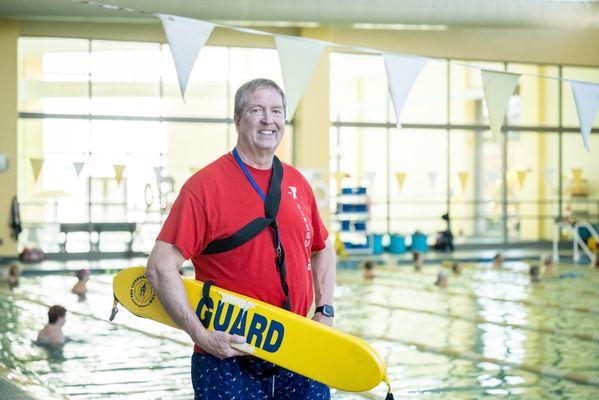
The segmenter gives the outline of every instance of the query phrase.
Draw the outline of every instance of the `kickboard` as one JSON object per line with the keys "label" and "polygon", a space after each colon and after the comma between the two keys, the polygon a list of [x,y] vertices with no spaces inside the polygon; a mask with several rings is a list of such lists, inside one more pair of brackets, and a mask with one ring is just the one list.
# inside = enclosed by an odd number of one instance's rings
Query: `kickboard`
{"label": "kickboard", "polygon": [[[213,304],[205,305],[202,296],[203,282],[183,277],[183,283],[192,309],[196,310],[200,301],[201,319],[209,319],[209,330],[217,330],[240,334],[246,338],[247,342],[240,350],[335,388],[346,391],[357,392],[370,390],[382,381],[387,381],[385,363],[374,349],[364,340],[261,301],[213,286],[210,289],[210,298]],[[145,266],[127,268],[117,273],[113,280],[113,290],[115,298],[121,305],[135,315],[178,328],[160,304],[155,292],[145,277]]]}

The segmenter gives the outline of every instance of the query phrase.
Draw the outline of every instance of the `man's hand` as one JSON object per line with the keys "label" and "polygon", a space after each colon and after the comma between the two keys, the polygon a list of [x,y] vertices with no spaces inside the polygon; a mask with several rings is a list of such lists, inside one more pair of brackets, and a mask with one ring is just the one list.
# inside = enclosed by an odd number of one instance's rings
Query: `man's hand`
{"label": "man's hand", "polygon": [[323,314],[319,312],[315,313],[312,319],[314,321],[327,325],[331,327],[333,326],[333,319],[332,317],[328,317]]}
{"label": "man's hand", "polygon": [[247,355],[247,354],[232,347],[231,344],[236,344],[241,345],[246,343],[244,336],[235,335],[231,335],[225,332],[217,331],[203,331],[206,333],[200,336],[197,341],[194,338],[194,342],[205,351],[217,358],[222,360],[230,357]]}

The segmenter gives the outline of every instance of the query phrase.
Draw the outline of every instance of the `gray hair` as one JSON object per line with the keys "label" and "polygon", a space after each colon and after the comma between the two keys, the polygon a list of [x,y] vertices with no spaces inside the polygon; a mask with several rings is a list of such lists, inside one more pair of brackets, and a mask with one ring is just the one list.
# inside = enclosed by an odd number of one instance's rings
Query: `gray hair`
{"label": "gray hair", "polygon": [[234,102],[234,120],[236,121],[240,118],[243,111],[247,104],[247,94],[255,91],[259,89],[270,88],[275,89],[281,97],[283,106],[284,115],[286,118],[286,105],[287,107],[286,97],[282,89],[272,80],[263,78],[257,78],[245,83],[237,89]]}

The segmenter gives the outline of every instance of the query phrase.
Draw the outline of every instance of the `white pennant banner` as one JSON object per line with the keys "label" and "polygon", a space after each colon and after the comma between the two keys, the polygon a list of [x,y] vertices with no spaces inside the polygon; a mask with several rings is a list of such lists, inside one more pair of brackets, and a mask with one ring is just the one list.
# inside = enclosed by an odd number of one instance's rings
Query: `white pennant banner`
{"label": "white pennant banner", "polygon": [[85,162],[73,162],[73,164],[76,174],[77,177],[79,177],[82,170],[85,164]]}
{"label": "white pennant banner", "polygon": [[545,170],[545,177],[548,185],[551,189],[553,186],[553,184],[555,171],[553,168],[549,168]]}
{"label": "white pennant banner", "polygon": [[498,172],[496,171],[488,171],[487,174],[487,178],[489,182],[489,184],[494,185],[495,185],[496,182],[499,176]]}
{"label": "white pennant banner", "polygon": [[200,51],[207,41],[213,30],[214,24],[198,20],[163,14],[155,14],[161,20],[169,45],[176,69],[180,88],[183,99],[188,82],[190,74]]}
{"label": "white pennant banner", "polygon": [[311,78],[325,47],[325,43],[307,39],[299,39],[280,36],[275,36],[276,45],[278,50],[280,65],[283,78],[285,92],[287,100],[287,119],[291,120],[307,85]]}
{"label": "white pennant banner", "polygon": [[427,175],[430,182],[432,188],[436,187],[435,186],[436,181],[438,176],[438,173],[436,172],[428,172]]}
{"label": "white pennant banner", "polygon": [[162,179],[162,172],[164,168],[163,166],[156,166],[158,167],[154,167],[154,170],[156,178],[157,183],[160,184],[160,183]]}
{"label": "white pennant banner", "polygon": [[598,110],[599,110],[599,85],[583,82],[571,82],[571,85],[576,106],[583,142],[586,150],[590,151],[589,142],[589,138],[593,123]]}
{"label": "white pennant banner", "polygon": [[481,71],[485,101],[487,105],[491,130],[495,139],[499,137],[508,104],[511,97],[518,83],[520,76],[519,74],[485,70]]}
{"label": "white pennant banner", "polygon": [[376,176],[376,172],[372,171],[370,171],[366,173],[366,177],[368,184],[369,187],[372,188]]}
{"label": "white pennant banner", "polygon": [[391,97],[393,102],[396,119],[396,124],[399,129],[401,126],[400,117],[407,98],[413,86],[415,81],[426,62],[426,59],[418,57],[408,56],[390,53],[383,53],[383,57],[388,77],[389,89]]}

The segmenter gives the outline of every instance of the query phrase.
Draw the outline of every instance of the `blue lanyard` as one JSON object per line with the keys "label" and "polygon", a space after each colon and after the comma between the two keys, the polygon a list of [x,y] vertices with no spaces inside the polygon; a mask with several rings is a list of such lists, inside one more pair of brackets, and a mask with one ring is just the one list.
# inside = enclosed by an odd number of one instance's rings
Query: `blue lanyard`
{"label": "blue lanyard", "polygon": [[251,174],[244,162],[241,160],[235,147],[232,152],[233,155],[237,163],[242,170],[246,177],[249,181],[253,187],[262,199],[262,200],[266,202],[266,197],[263,192],[254,179]]}

